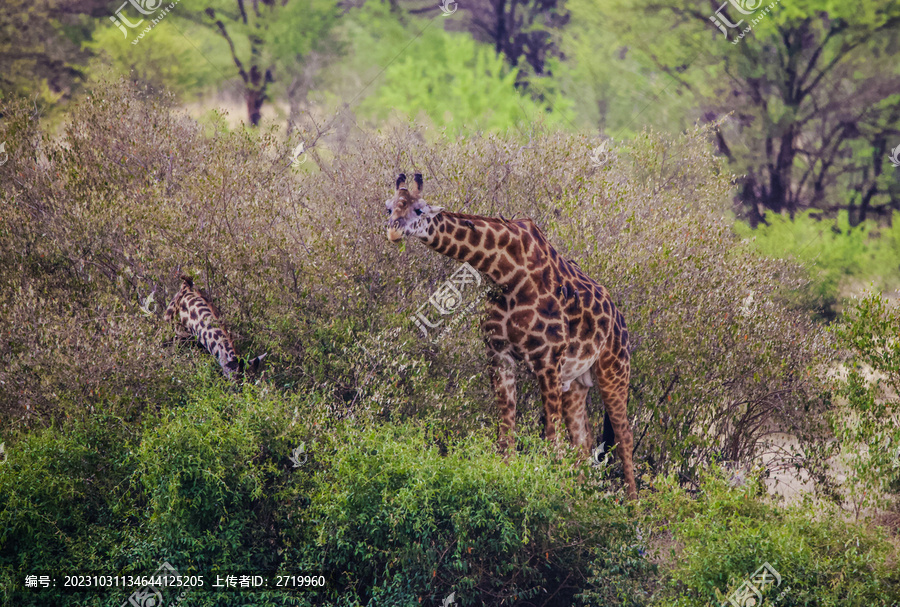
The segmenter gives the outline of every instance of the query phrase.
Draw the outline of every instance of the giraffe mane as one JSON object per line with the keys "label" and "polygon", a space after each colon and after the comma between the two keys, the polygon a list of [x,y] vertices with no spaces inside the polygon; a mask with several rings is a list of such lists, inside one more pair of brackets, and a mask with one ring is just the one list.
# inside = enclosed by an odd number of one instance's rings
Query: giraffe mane
{"label": "giraffe mane", "polygon": [[508,220],[501,218],[486,216],[471,214],[443,211],[440,214],[448,218],[464,220],[471,220],[476,219],[488,222],[489,223],[501,225],[506,225],[515,221],[531,220],[526,218],[514,220]]}

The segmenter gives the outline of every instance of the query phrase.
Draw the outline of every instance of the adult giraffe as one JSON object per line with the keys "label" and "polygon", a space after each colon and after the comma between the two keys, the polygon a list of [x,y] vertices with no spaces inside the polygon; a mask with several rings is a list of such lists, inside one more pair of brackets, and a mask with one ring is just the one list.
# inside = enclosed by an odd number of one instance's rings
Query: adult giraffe
{"label": "adult giraffe", "polygon": [[500,409],[499,446],[507,454],[513,448],[516,410],[515,361],[523,359],[539,381],[545,415],[545,439],[556,440],[556,425],[564,418],[573,445],[580,446],[586,456],[594,443],[585,406],[593,369],[617,445],[617,453],[623,463],[628,497],[637,498],[632,459],[633,437],[626,413],[630,370],[627,329],[623,317],[613,304],[607,290],[585,275],[578,266],[560,256],[531,219],[510,220],[447,212],[440,207],[430,207],[421,196],[424,181],[418,172],[409,188],[404,173],[397,178],[395,195],[385,203],[389,216],[387,238],[397,243],[405,236],[414,236],[438,253],[469,264],[492,279],[500,288],[501,294],[491,300],[482,325],[491,365],[491,378]]}

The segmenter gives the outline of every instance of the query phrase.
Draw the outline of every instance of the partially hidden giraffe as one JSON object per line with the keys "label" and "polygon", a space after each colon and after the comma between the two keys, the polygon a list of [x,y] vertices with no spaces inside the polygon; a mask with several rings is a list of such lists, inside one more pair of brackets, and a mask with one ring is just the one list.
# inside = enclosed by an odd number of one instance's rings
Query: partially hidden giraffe
{"label": "partially hidden giraffe", "polygon": [[245,362],[237,356],[232,337],[222,323],[220,313],[203,291],[195,287],[192,278],[186,275],[181,275],[182,285],[165,311],[164,319],[167,323],[175,320],[176,338],[184,340],[195,338],[200,345],[216,358],[226,378],[233,379],[235,373],[241,373],[246,370],[252,372],[258,371],[266,353]]}
{"label": "partially hidden giraffe", "polygon": [[468,264],[489,277],[499,288],[500,293],[489,301],[482,326],[491,368],[491,379],[500,411],[499,448],[508,455],[513,450],[516,412],[515,362],[523,360],[539,381],[545,416],[545,439],[557,440],[556,429],[560,419],[565,420],[571,443],[589,455],[593,442],[586,404],[593,371],[617,445],[616,451],[624,466],[624,476],[628,498],[637,498],[632,456],[633,435],[626,413],[630,371],[628,335],[624,318],[614,305],[607,290],[558,253],[531,219],[511,220],[450,212],[428,205],[422,197],[423,177],[417,173],[408,187],[404,173],[397,178],[395,195],[386,201],[389,241],[397,243],[407,236],[415,237],[439,253]]}

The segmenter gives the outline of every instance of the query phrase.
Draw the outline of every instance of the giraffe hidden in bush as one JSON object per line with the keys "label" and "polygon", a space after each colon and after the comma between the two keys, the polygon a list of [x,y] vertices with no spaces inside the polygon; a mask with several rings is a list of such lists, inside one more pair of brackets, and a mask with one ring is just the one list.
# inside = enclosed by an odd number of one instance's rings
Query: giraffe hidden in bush
{"label": "giraffe hidden in bush", "polygon": [[637,497],[632,458],[633,435],[626,415],[630,370],[627,330],[623,316],[614,305],[607,290],[558,253],[531,219],[510,220],[447,212],[440,207],[429,206],[421,196],[424,181],[418,172],[408,187],[404,173],[397,178],[395,195],[386,202],[388,217],[387,238],[396,243],[411,235],[439,253],[465,263],[490,277],[500,288],[500,294],[490,301],[482,327],[488,351],[492,382],[500,411],[499,448],[508,455],[514,448],[516,408],[515,363],[523,360],[538,379],[544,408],[545,439],[558,441],[556,429],[560,419],[565,420],[571,444],[580,447],[586,457],[594,444],[586,408],[593,370],[606,411],[606,424],[611,424],[617,446],[616,451],[623,464],[627,494],[632,499]]}
{"label": "giraffe hidden in bush", "polygon": [[175,321],[176,339],[185,340],[195,338],[200,345],[216,358],[226,378],[234,380],[234,375],[242,373],[246,370],[252,373],[258,372],[266,353],[245,362],[237,355],[231,336],[221,321],[220,313],[203,291],[195,287],[190,276],[181,275],[182,285],[165,311],[164,318],[166,322]]}

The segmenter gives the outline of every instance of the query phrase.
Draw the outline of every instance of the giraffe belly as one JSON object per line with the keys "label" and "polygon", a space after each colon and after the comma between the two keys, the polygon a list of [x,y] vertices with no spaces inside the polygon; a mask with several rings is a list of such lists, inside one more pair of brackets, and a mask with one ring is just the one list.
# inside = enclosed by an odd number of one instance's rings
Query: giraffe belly
{"label": "giraffe belly", "polygon": [[577,381],[585,387],[590,387],[594,385],[590,374],[592,365],[594,361],[590,360],[567,360],[561,365],[560,374],[561,387],[563,392],[568,392],[573,381]]}

